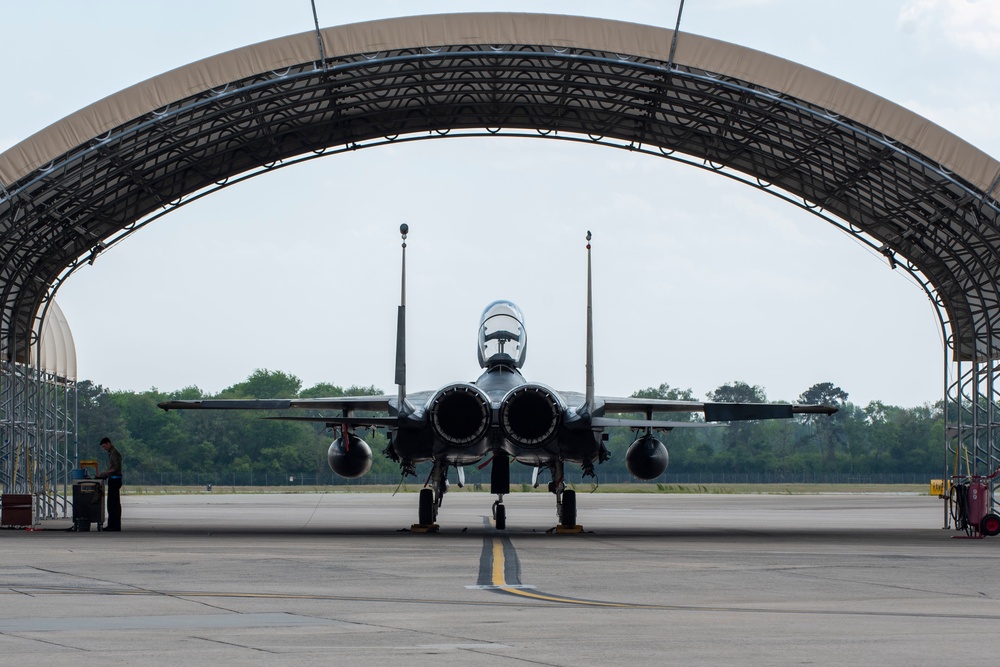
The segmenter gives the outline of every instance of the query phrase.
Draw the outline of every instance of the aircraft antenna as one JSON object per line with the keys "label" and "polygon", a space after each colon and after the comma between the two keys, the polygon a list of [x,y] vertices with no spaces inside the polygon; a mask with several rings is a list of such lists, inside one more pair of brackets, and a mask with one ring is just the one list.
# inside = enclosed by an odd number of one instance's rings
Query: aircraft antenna
{"label": "aircraft antenna", "polygon": [[400,304],[398,308],[397,317],[396,361],[395,374],[395,382],[398,386],[398,408],[399,414],[403,412],[406,396],[405,331],[405,288],[406,284],[405,263],[406,240],[408,232],[408,225],[404,223],[399,226],[402,240],[401,251],[402,255],[401,276],[401,289]]}
{"label": "aircraft antenna", "polygon": [[590,242],[592,237],[591,233],[588,229],[587,236],[587,306],[586,329],[586,409],[588,414],[593,414],[595,399],[595,387],[593,345],[593,316],[592,293],[591,246]]}

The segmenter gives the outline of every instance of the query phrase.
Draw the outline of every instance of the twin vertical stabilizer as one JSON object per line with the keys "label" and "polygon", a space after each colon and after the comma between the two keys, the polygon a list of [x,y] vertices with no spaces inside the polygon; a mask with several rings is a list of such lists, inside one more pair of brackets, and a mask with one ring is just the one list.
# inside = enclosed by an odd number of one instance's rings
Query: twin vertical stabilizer
{"label": "twin vertical stabilizer", "polygon": [[593,345],[593,315],[592,292],[591,247],[590,241],[592,237],[591,232],[587,231],[587,303],[586,326],[586,393],[585,410],[588,415],[592,415],[595,403],[595,387]]}
{"label": "twin vertical stabilizer", "polygon": [[[408,225],[404,223],[399,226],[402,240],[401,249],[401,286],[400,303],[397,313],[396,357],[395,370],[395,382],[398,387],[398,411],[403,412],[406,399],[405,325],[406,279],[406,240],[408,232]],[[588,230],[586,238],[587,264],[586,329],[586,360],[585,364],[586,384],[584,411],[592,416],[595,406],[595,389],[593,315],[591,242],[592,235]]]}
{"label": "twin vertical stabilizer", "polygon": [[402,239],[401,294],[397,315],[397,330],[395,376],[395,382],[398,386],[398,412],[403,413],[406,396],[405,329],[406,265],[405,261],[406,241],[408,230],[408,225],[404,223],[399,226]]}

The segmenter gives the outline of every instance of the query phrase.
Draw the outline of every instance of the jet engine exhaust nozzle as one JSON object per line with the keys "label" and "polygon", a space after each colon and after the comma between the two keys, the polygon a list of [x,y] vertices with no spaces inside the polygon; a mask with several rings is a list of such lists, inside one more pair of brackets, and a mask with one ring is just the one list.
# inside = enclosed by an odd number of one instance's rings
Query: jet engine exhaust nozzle
{"label": "jet engine exhaust nozzle", "polygon": [[655,479],[664,473],[669,463],[669,456],[666,446],[660,441],[649,434],[644,434],[632,442],[626,453],[626,466],[631,475],[639,479],[646,480]]}
{"label": "jet engine exhaust nozzle", "polygon": [[504,397],[500,409],[500,425],[504,435],[508,440],[524,448],[537,448],[545,446],[556,437],[565,407],[560,397],[548,388],[534,384],[526,384],[513,389]]}
{"label": "jet engine exhaust nozzle", "polygon": [[437,392],[429,402],[429,417],[432,430],[437,438],[454,446],[469,446],[481,440],[486,436],[492,420],[492,410],[490,398],[479,388],[470,384],[458,383],[445,387]]}

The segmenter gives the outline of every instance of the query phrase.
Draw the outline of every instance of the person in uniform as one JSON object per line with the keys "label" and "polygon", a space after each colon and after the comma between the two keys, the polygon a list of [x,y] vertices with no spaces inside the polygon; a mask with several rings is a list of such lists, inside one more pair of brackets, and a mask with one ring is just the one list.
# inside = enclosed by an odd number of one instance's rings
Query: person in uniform
{"label": "person in uniform", "polygon": [[107,510],[107,531],[121,531],[121,510],[120,491],[123,479],[122,472],[122,455],[113,445],[109,438],[105,437],[100,442],[101,448],[108,454],[109,460],[107,469],[98,476],[107,480],[106,486]]}

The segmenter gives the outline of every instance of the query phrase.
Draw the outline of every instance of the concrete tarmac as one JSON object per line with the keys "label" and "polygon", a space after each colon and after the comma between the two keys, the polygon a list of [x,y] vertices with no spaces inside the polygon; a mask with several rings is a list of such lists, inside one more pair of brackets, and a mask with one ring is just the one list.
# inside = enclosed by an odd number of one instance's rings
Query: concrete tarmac
{"label": "concrete tarmac", "polygon": [[417,665],[856,664],[907,665],[992,662],[1000,646],[1000,539],[952,539],[956,532],[943,530],[942,500],[914,495],[701,495],[579,494],[579,520],[587,532],[575,536],[546,533],[555,523],[553,498],[541,493],[507,495],[508,531],[497,531],[488,523],[492,497],[482,493],[450,493],[439,517],[439,534],[415,534],[407,530],[416,517],[417,494],[124,496],[123,533],[63,531],[59,521],[46,523],[46,531],[0,531],[0,653],[4,665],[84,666],[117,664],[306,665]]}

